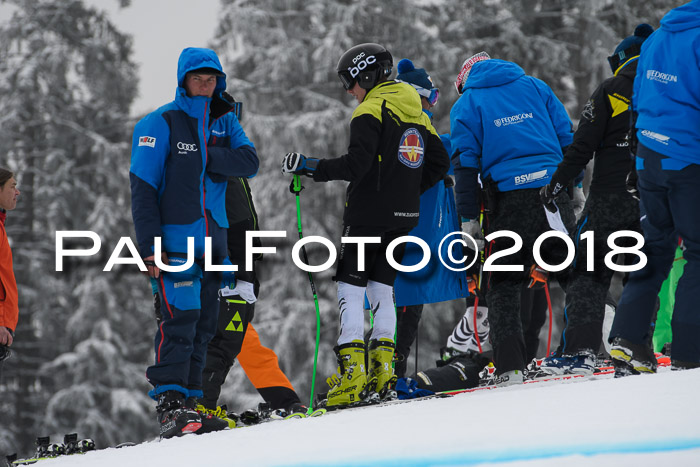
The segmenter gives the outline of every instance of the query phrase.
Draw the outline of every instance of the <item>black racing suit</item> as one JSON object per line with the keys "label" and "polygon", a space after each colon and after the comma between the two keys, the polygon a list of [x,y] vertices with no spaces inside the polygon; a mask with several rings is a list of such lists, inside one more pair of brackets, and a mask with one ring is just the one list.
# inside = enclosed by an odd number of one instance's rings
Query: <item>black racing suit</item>
{"label": "black racing suit", "polygon": [[[626,189],[626,178],[633,166],[629,150],[628,132],[630,127],[629,105],[631,100],[637,64],[636,57],[619,69],[614,76],[604,81],[593,93],[582,112],[580,122],[572,143],[551,180],[551,187],[565,186],[594,158],[593,176],[587,201],[573,236],[577,249],[574,267],[567,287],[565,315],[566,324],[559,349],[559,354],[574,355],[584,351],[597,352],[601,344],[606,295],[614,272],[604,265],[604,257],[611,249],[606,245],[609,234],[622,230],[641,232],[638,203]],[[593,271],[587,271],[587,255],[591,244],[591,240],[582,240],[580,236],[589,231],[594,232],[593,243]],[[623,240],[617,240],[618,245],[623,244]]]}
{"label": "black racing suit", "polygon": [[[350,182],[347,191],[343,223],[346,236],[379,236],[383,243],[366,246],[366,271],[357,271],[356,245],[345,244],[340,251],[336,280],[364,287],[369,279],[392,286],[397,272],[386,263],[384,251],[388,242],[406,233],[418,223],[420,207],[420,194],[443,178],[449,167],[449,159],[443,144],[428,117],[422,110],[420,97],[410,85],[394,81],[386,81],[369,90],[363,102],[354,110],[350,126],[350,142],[347,154],[336,158],[320,160],[313,176],[315,181],[345,180]],[[400,262],[405,248],[404,244],[393,252],[395,260]]]}

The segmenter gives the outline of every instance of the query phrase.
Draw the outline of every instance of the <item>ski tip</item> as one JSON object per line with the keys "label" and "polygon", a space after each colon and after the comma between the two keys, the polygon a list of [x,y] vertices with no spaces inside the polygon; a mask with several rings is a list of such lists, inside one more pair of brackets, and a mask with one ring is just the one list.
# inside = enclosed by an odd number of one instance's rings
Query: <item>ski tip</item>
{"label": "ski tip", "polygon": [[323,415],[327,412],[326,408],[319,408],[314,410],[309,414],[307,414],[307,418],[312,417],[318,417]]}
{"label": "ski tip", "polygon": [[284,420],[295,419],[301,419],[306,418],[306,414],[302,413],[291,413],[283,418]]}
{"label": "ski tip", "polygon": [[126,447],[136,446],[136,443],[132,442],[123,442],[125,443],[121,443],[114,447],[118,449]]}

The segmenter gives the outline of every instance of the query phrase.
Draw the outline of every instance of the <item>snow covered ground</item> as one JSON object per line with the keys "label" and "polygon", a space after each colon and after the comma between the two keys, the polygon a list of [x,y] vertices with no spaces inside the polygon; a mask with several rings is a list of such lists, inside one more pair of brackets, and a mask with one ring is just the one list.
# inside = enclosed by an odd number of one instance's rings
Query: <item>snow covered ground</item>
{"label": "snow covered ground", "polygon": [[322,466],[424,466],[563,466],[700,466],[700,369],[682,372],[665,371],[656,375],[564,383],[542,383],[462,394],[447,399],[433,399],[384,407],[371,407],[327,414],[318,418],[278,422],[198,436],[194,435],[119,449],[112,449],[45,461],[35,465],[46,467],[78,466],[105,467],[317,465]]}

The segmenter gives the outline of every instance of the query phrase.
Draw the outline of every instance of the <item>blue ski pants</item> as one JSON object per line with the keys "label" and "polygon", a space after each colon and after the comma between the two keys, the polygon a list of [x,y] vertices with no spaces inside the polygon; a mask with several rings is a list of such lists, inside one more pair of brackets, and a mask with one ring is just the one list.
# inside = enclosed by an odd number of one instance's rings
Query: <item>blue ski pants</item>
{"label": "blue ski pants", "polygon": [[162,319],[155,336],[155,363],[147,369],[146,376],[155,389],[149,393],[153,396],[170,389],[178,390],[186,395],[202,397],[202,373],[205,366],[207,346],[216,331],[218,315],[218,292],[221,282],[221,272],[203,271],[201,266],[196,263],[188,271],[175,273],[169,272],[162,274],[158,280],[158,291],[160,295]]}
{"label": "blue ski pants", "polygon": [[687,248],[684,255],[687,261],[684,273],[678,284],[674,311],[671,325],[673,338],[672,359],[684,362],[700,362],[700,309],[697,304],[700,293],[700,212],[697,207],[700,202],[700,165],[669,158],[646,148],[640,143],[637,156],[637,167],[641,200],[642,221],[645,243],[642,250],[649,261],[644,268],[631,273],[622,295],[609,338],[621,337],[637,344],[645,344],[649,341],[652,321],[658,293],[672,266],[679,235]]}

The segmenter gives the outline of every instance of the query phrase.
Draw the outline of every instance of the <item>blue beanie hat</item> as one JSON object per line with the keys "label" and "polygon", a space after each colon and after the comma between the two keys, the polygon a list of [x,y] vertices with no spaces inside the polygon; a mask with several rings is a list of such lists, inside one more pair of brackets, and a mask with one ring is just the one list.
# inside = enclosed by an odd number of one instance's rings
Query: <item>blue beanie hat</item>
{"label": "blue beanie hat", "polygon": [[428,73],[423,68],[416,68],[411,60],[404,58],[398,63],[397,68],[398,74],[396,78],[397,80],[411,84],[429,91],[435,88],[435,87]]}
{"label": "blue beanie hat", "polygon": [[617,46],[612,56],[609,57],[608,60],[614,73],[621,64],[640,53],[641,45],[654,30],[649,24],[641,23],[635,29],[633,35],[626,38]]}

